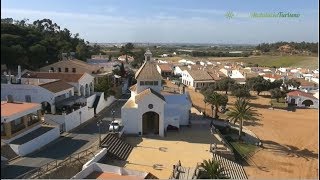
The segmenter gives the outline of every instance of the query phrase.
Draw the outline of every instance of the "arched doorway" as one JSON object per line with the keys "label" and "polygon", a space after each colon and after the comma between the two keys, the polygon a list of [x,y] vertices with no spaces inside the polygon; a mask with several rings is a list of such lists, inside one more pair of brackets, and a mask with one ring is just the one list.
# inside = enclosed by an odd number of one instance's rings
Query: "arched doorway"
{"label": "arched doorway", "polygon": [[314,104],[313,101],[309,100],[306,100],[301,103],[307,107],[309,107]]}
{"label": "arched doorway", "polygon": [[85,92],[85,90],[82,84],[80,87],[80,95],[83,96],[84,96]]}
{"label": "arched doorway", "polygon": [[85,92],[86,96],[90,96],[90,89],[88,83],[87,85],[86,83],[85,88],[86,94]]}
{"label": "arched doorway", "polygon": [[91,92],[89,93],[93,94],[94,92],[94,87],[92,81],[90,84],[90,90]]}
{"label": "arched doorway", "polygon": [[150,111],[145,113],[142,116],[143,132],[143,134],[159,134],[159,114],[155,113],[157,112]]}

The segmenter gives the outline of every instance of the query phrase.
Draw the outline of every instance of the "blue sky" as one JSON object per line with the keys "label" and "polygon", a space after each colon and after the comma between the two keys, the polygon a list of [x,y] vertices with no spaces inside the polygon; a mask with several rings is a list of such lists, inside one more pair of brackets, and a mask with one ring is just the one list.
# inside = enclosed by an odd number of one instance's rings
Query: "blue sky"
{"label": "blue sky", "polygon": [[[186,42],[193,43],[249,43],[251,44],[265,42],[286,41],[299,41],[318,42],[318,0],[312,0],[305,1],[301,0],[203,0],[1,0],[1,18],[10,17],[17,19],[29,18],[31,22],[38,19],[49,18],[51,19],[63,28],[67,28],[73,33],[79,33],[80,37],[91,42],[147,42],[182,43]],[[274,13],[283,12],[296,13],[300,14],[300,18],[250,18],[249,15],[254,12],[260,13]],[[228,12],[233,12],[234,17],[229,19],[224,16]]]}

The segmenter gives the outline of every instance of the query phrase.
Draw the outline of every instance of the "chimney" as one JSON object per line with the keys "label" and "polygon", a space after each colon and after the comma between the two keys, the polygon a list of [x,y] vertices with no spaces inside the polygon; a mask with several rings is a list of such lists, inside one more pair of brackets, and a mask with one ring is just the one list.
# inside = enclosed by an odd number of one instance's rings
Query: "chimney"
{"label": "chimney", "polygon": [[22,66],[18,65],[18,77],[16,78],[21,79],[21,67]]}
{"label": "chimney", "polygon": [[12,95],[8,95],[7,98],[7,103],[13,103],[14,102],[13,99]]}
{"label": "chimney", "polygon": [[67,57],[67,53],[62,53],[62,60],[67,60],[68,58]]}
{"label": "chimney", "polygon": [[74,59],[75,57],[75,52],[70,52],[70,59]]}
{"label": "chimney", "polygon": [[9,78],[7,83],[10,84],[11,84],[11,71],[9,70],[8,72]]}

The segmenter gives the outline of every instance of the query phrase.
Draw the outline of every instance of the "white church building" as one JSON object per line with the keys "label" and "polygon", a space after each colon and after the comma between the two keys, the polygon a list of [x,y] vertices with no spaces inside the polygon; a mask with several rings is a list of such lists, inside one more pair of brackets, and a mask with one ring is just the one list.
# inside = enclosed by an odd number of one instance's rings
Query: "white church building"
{"label": "white church building", "polygon": [[130,88],[131,92],[131,96],[121,109],[121,114],[122,122],[124,126],[124,130],[126,134],[135,134],[139,135],[154,134],[158,134],[159,136],[163,136],[169,125],[179,128],[182,125],[189,125],[189,119],[190,109],[192,105],[189,96],[186,94],[171,94],[162,92],[162,75],[157,71],[156,62],[152,60],[152,53],[148,49],[145,54],[145,62],[136,73],[135,76],[137,83]]}

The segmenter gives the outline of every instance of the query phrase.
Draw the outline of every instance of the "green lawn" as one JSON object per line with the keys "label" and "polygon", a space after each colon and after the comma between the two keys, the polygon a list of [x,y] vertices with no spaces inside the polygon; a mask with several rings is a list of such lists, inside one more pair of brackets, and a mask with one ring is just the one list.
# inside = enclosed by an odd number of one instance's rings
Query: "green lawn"
{"label": "green lawn", "polygon": [[233,141],[235,142],[230,142],[230,143],[239,154],[243,157],[245,157],[251,153],[253,153],[256,149],[257,147],[254,145],[241,142]]}
{"label": "green lawn", "polygon": [[237,140],[232,139],[230,136],[226,136],[225,138],[241,156],[241,157],[245,157],[252,153],[256,150],[257,146],[243,142],[241,142]]}
{"label": "green lawn", "polygon": [[295,67],[310,68],[314,68],[318,66],[318,59],[317,57],[307,56],[256,56],[254,57],[242,58],[241,61],[247,64],[251,63],[253,64],[257,64],[260,66],[267,66],[286,67]]}
{"label": "green lawn", "polygon": [[278,103],[276,100],[277,99],[271,99],[272,107],[277,108],[287,108],[288,106],[288,105],[282,97],[281,100],[280,98]]}

